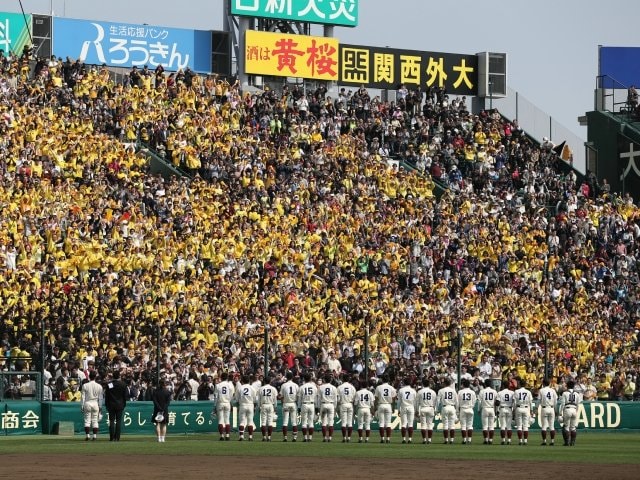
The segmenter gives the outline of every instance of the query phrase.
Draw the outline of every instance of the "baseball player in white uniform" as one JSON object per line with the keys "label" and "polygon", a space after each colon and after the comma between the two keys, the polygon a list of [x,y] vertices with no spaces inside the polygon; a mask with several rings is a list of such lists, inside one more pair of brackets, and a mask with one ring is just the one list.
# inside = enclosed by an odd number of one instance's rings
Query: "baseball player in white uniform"
{"label": "baseball player in white uniform", "polygon": [[365,444],[369,442],[370,434],[370,428],[372,416],[372,411],[375,405],[375,398],[373,393],[367,388],[366,382],[363,383],[363,387],[356,392],[355,404],[357,415],[359,443],[363,443],[363,432],[365,435],[364,440]]}
{"label": "baseball player in white uniform", "polygon": [[353,430],[354,410],[354,405],[356,394],[356,388],[349,382],[349,378],[345,376],[342,384],[338,386],[338,409],[341,423],[341,427],[343,439],[343,443],[350,442]]}
{"label": "baseball player in white uniform", "polygon": [[549,431],[550,441],[550,445],[553,446],[555,441],[555,420],[558,398],[556,390],[550,387],[550,383],[548,379],[543,379],[543,384],[538,393],[538,399],[540,411],[539,415],[542,439],[542,445],[547,446],[547,431]]}
{"label": "baseball player in white uniform", "polygon": [[410,379],[407,379],[404,385],[398,390],[397,399],[397,407],[401,421],[402,444],[412,443],[413,428],[417,395],[415,389],[410,384]]}
{"label": "baseball player in white uniform", "polygon": [[299,388],[297,402],[299,411],[301,415],[301,427],[304,437],[302,442],[311,442],[313,437],[314,429],[314,418],[317,405],[317,400],[318,388],[316,384],[311,381],[311,374],[308,372],[304,374],[304,384]]}
{"label": "baseball player in white uniform", "polygon": [[458,397],[457,393],[452,385],[453,381],[451,378],[447,377],[445,381],[445,386],[438,391],[437,402],[437,409],[439,410],[443,424],[443,429],[444,443],[454,444],[455,433],[456,413],[458,409]]}
{"label": "baseball player in white uniform", "polygon": [[[84,419],[84,427],[86,436],[85,441],[91,440],[96,441],[99,427],[99,419],[103,398],[103,387],[95,381],[97,374],[96,370],[91,370],[89,374],[89,381],[82,385],[81,396],[81,409]],[[90,435],[92,429],[92,436]]]}
{"label": "baseball player in white uniform", "polygon": [[574,390],[575,382],[571,380],[567,382],[567,389],[562,395],[560,401],[560,410],[562,414],[563,430],[564,446],[574,446],[577,434],[578,407],[582,403],[583,399],[582,394]]}
{"label": "baseball player in white uniform", "polygon": [[498,394],[498,417],[500,428],[501,440],[501,444],[511,444],[512,434],[512,426],[514,407],[514,392],[508,388],[508,382],[503,380],[502,389]]}
{"label": "baseball player in white uniform", "polygon": [[218,421],[218,429],[220,436],[220,441],[230,441],[231,422],[231,403],[234,397],[235,389],[233,383],[229,379],[228,372],[222,372],[220,378],[220,382],[215,385],[214,390],[214,400]]}
{"label": "baseball player in white uniform", "polygon": [[287,372],[286,377],[287,381],[280,387],[280,397],[282,404],[283,421],[282,425],[283,441],[287,442],[287,428],[290,422],[292,428],[293,436],[291,441],[296,442],[297,440],[298,427],[297,416],[297,405],[296,405],[299,386],[292,380],[293,376],[292,372]]}
{"label": "baseball player in white uniform", "polygon": [[519,441],[519,445],[527,445],[528,441],[528,432],[530,424],[530,420],[532,415],[532,409],[533,397],[531,392],[526,388],[524,380],[521,377],[518,381],[519,387],[514,393],[515,422]]}
{"label": "baseball player in white uniform", "polygon": [[416,407],[419,419],[423,444],[431,444],[432,440],[437,399],[437,394],[431,387],[431,382],[426,376],[422,380],[423,388],[417,391],[416,398]]}
{"label": "baseball player in white uniform", "polygon": [[238,406],[239,441],[243,441],[245,438],[245,429],[248,430],[248,440],[253,441],[255,403],[256,404],[258,399],[257,393],[251,384],[248,376],[243,376],[240,385],[238,385],[235,391],[234,399]]}
{"label": "baseball player in white uniform", "polygon": [[493,444],[494,428],[496,417],[496,403],[498,399],[498,393],[492,386],[494,381],[490,379],[486,379],[484,383],[484,388],[479,393],[478,404],[478,408],[481,418],[483,437],[483,444]]}
{"label": "baseball player in white uniform", "polygon": [[260,409],[260,421],[262,436],[262,441],[270,442],[276,419],[276,411],[278,390],[270,384],[270,378],[265,376],[264,384],[259,391],[258,398]]}
{"label": "baseball player in white uniform", "polygon": [[474,411],[477,401],[477,397],[474,391],[470,389],[470,381],[465,377],[461,382],[462,389],[458,393],[458,404],[459,408],[458,417],[461,424],[462,444],[470,444],[472,440],[474,415]]}
{"label": "baseball player in white uniform", "polygon": [[390,443],[391,439],[391,420],[394,400],[396,396],[396,389],[388,383],[386,377],[381,384],[377,386],[375,393],[376,409],[379,425],[380,443]]}
{"label": "baseball player in white uniform", "polygon": [[324,383],[319,387],[318,392],[320,411],[320,416],[323,438],[323,442],[331,442],[334,429],[334,420],[338,398],[338,392],[335,386],[331,384],[332,377],[329,373],[324,379]]}

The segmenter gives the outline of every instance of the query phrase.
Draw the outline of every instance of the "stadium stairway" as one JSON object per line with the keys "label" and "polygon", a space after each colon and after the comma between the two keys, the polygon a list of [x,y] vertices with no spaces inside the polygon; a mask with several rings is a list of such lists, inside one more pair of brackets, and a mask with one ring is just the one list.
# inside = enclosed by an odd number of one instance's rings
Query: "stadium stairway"
{"label": "stadium stairway", "polygon": [[[444,193],[450,190],[448,186],[444,183],[437,179],[431,178],[435,186],[433,193],[438,200],[441,198]],[[408,171],[416,173],[417,175],[421,175],[418,169],[413,165],[400,157],[392,157],[392,159],[398,161],[399,166],[404,169]]]}
{"label": "stadium stairway", "polygon": [[193,173],[179,167],[174,166],[171,162],[168,161],[149,145],[139,140],[136,143],[137,147],[137,151],[142,151],[147,155],[150,165],[150,172],[154,174],[159,174],[168,179],[173,176],[192,178],[194,176]]}

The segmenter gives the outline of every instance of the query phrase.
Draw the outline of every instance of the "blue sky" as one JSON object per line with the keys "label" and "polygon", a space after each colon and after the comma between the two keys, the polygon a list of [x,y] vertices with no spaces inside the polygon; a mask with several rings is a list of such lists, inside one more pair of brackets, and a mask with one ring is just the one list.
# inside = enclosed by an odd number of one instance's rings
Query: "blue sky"
{"label": "blue sky", "polygon": [[[508,56],[508,81],[510,86],[566,127],[586,139],[586,131],[577,125],[577,117],[592,109],[597,68],[598,45],[615,46],[638,46],[638,0],[610,0],[606,2],[590,0],[538,0],[534,1],[460,0],[453,2],[434,2],[427,0],[360,0],[360,18],[358,28],[336,28],[334,35],[346,43],[434,51],[472,54],[483,51],[506,52]],[[203,29],[222,29],[223,0],[22,0],[25,12],[48,13],[52,5],[56,16]],[[18,0],[1,0],[0,11],[20,11]]]}

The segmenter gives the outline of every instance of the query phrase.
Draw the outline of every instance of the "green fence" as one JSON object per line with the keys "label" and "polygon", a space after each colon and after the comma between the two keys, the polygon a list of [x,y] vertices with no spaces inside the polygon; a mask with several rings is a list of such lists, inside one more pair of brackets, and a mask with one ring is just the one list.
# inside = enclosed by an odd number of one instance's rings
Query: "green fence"
{"label": "green fence", "polygon": [[[217,424],[211,419],[212,402],[197,402],[173,402],[169,408],[168,427],[171,433],[204,433],[213,431],[217,429]],[[78,403],[68,402],[44,402],[42,406],[43,426],[42,433],[49,434],[55,432],[57,422],[73,422],[75,433],[84,432],[83,416]],[[123,418],[123,431],[129,434],[151,434],[155,432],[155,426],[152,422],[153,402],[131,402],[127,405]],[[103,417],[98,429],[101,434],[108,433],[108,416],[103,406]]]}
{"label": "green fence", "polygon": [[[0,402],[1,429],[0,435],[53,434],[59,422],[73,422],[75,432],[80,433],[84,431],[83,419],[79,403],[22,401]],[[580,429],[607,430],[640,430],[640,402],[586,402],[579,407],[578,424]],[[207,433],[217,431],[217,419],[211,417],[213,402],[173,402],[170,408],[169,429],[170,433]],[[151,402],[130,402],[126,408],[123,423],[123,432],[127,434],[152,434],[155,428],[151,421],[153,406]],[[108,419],[105,411],[100,426],[100,434],[108,433]],[[237,430],[237,409],[233,408],[232,427]],[[392,422],[394,429],[398,429],[400,420],[395,411]],[[282,415],[278,407],[278,418],[276,428],[280,430]],[[480,417],[475,415],[475,429],[480,430]],[[440,418],[436,417],[436,429],[441,430]],[[531,428],[535,430],[539,429],[536,415],[536,421]],[[257,413],[254,422],[259,426],[259,419]],[[372,429],[378,429],[375,420],[372,425]],[[340,427],[340,421],[336,419],[335,426]]]}
{"label": "green fence", "polygon": [[39,434],[43,433],[44,429],[42,422],[42,404],[36,401],[15,400],[15,401],[0,402],[0,435],[18,435]]}

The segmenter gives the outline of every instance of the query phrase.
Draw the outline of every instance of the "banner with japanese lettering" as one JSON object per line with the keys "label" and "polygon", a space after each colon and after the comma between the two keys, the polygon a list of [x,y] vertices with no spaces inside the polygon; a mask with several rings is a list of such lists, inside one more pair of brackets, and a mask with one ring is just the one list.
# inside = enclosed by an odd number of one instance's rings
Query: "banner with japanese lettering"
{"label": "banner with japanese lettering", "polygon": [[429,87],[444,87],[449,94],[462,95],[476,95],[478,90],[478,61],[476,55],[469,55],[384,48],[340,44],[340,61],[339,84],[363,85],[368,88],[397,89],[401,83],[409,89],[420,87],[424,90]]}
{"label": "banner with japanese lettering", "polygon": [[81,59],[88,64],[105,64],[116,67],[130,67],[147,65],[153,70],[159,65],[170,71],[189,68],[195,71],[209,72],[211,68],[211,32],[155,26],[59,18],[53,18],[53,54],[61,58]]}
{"label": "banner with japanese lettering", "polygon": [[231,0],[231,11],[232,15],[270,18],[284,20],[355,27],[358,23],[358,14],[359,0]]}
{"label": "banner with japanese lettering", "polygon": [[32,28],[32,15],[23,16],[22,14],[0,12],[0,48],[5,54],[14,53],[19,56],[22,54],[24,47],[30,44],[30,35],[29,33]]}
{"label": "banner with japanese lettering", "polygon": [[[218,427],[211,417],[212,402],[203,401],[199,402],[186,401],[188,402],[173,402],[169,408],[168,425],[170,433],[204,433],[213,431]],[[46,423],[43,427],[42,433],[54,433],[56,422],[74,422],[74,432],[79,433],[84,432],[83,416],[80,410],[80,404],[76,402],[44,402],[43,407],[43,415]],[[152,422],[153,402],[128,402],[123,418],[123,434],[154,434],[155,426]],[[108,415],[105,408],[103,408],[103,418],[99,425],[99,432],[103,434],[108,433]]]}
{"label": "banner with japanese lettering", "polygon": [[36,401],[10,401],[6,402],[0,402],[0,436],[42,434],[41,403]]}
{"label": "banner with japanese lettering", "polygon": [[[0,436],[7,435],[52,434],[58,422],[73,422],[75,431],[78,435],[84,432],[82,415],[79,402],[45,402],[41,404],[34,401],[10,401],[0,403]],[[596,402],[583,402],[578,409],[578,428],[598,430],[640,430],[640,402]],[[217,418],[211,416],[213,403],[209,401],[173,402],[170,407],[169,421],[169,433],[209,433],[217,431]],[[153,402],[131,402],[127,405],[123,421],[123,434],[154,434],[154,426],[151,420],[153,409]],[[100,434],[108,434],[108,415],[103,407],[103,417],[100,423]],[[391,425],[394,430],[400,428],[400,418],[397,411],[393,411]],[[233,429],[237,432],[238,422],[237,407],[233,407],[231,420]],[[535,409],[534,423],[530,429],[539,430],[540,406]],[[275,427],[279,431],[282,425],[281,404],[277,408],[278,416]],[[435,430],[442,430],[442,424],[438,413],[435,418]],[[474,421],[474,429],[481,429],[481,418],[476,414]],[[256,409],[254,420],[255,425],[259,426],[259,414]],[[372,429],[377,430],[377,420],[373,420]],[[335,425],[339,428],[341,423],[336,418]],[[560,428],[561,424],[556,424],[556,428]],[[316,421],[316,428],[321,426]]]}
{"label": "banner with japanese lettering", "polygon": [[630,194],[635,200],[640,199],[640,145],[627,136],[618,134],[617,143],[618,148],[617,173],[620,180],[620,189],[623,194]]}
{"label": "banner with japanese lettering", "polygon": [[339,43],[337,39],[330,38],[267,32],[247,30],[245,41],[245,73],[250,74],[281,76],[334,81],[338,81],[338,65]]}

